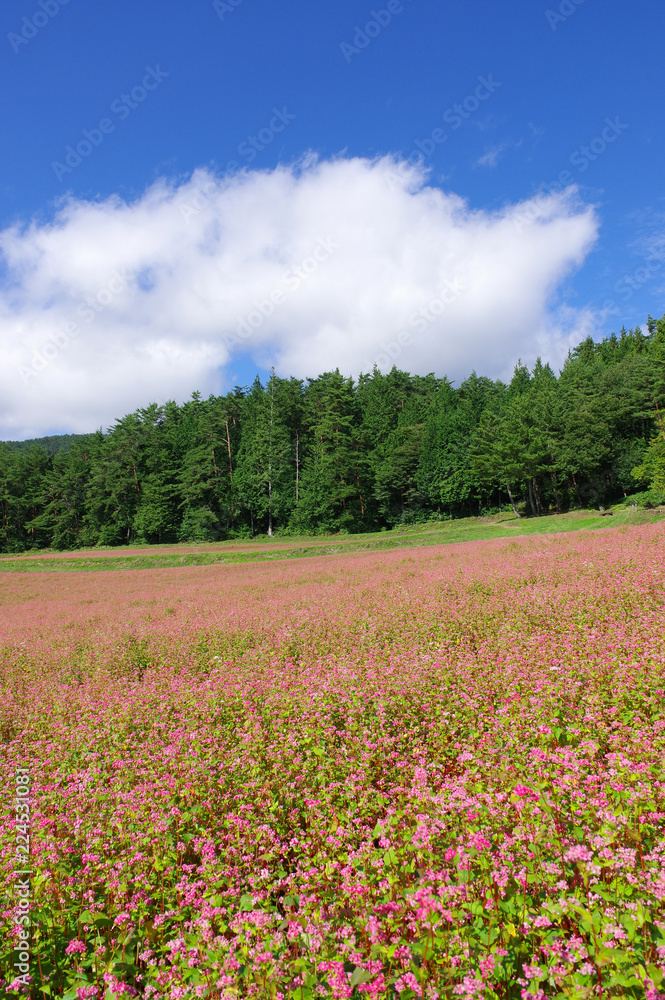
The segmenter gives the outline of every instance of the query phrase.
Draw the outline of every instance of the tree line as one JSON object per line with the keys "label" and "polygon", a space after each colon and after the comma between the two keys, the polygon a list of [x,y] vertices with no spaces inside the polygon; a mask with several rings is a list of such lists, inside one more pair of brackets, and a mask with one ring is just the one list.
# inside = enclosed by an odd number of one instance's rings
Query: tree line
{"label": "tree line", "polygon": [[511,507],[519,517],[615,502],[639,491],[655,502],[665,501],[665,320],[648,320],[646,335],[639,327],[595,342],[589,337],[570,353],[559,375],[538,359],[532,371],[518,361],[509,384],[472,373],[457,389],[444,377],[411,375],[394,367],[387,375],[376,369],[355,381],[335,371],[305,380],[275,376],[206,400],[197,392],[185,403],[152,404],[118,420],[109,431],[0,445],[0,551],[15,552],[44,547],[61,549],[140,542],[210,541],[259,535],[371,531],[435,519],[469,516]]}

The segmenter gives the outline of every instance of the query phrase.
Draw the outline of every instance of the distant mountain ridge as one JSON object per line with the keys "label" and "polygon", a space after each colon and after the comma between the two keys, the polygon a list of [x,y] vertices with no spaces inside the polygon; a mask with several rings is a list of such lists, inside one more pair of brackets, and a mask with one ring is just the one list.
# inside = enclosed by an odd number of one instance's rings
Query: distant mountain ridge
{"label": "distant mountain ridge", "polygon": [[66,452],[70,450],[76,442],[83,441],[90,437],[90,434],[63,434],[59,435],[53,435],[21,441],[0,441],[0,444],[4,444],[10,449],[15,451],[26,450],[34,446],[42,447],[49,455],[54,455],[60,452]]}

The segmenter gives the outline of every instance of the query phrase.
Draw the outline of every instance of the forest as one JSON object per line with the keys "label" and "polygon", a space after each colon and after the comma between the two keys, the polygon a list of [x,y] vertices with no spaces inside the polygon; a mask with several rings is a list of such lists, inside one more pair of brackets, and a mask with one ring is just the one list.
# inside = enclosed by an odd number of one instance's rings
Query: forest
{"label": "forest", "polygon": [[631,497],[645,505],[665,502],[665,320],[648,319],[646,334],[639,327],[596,342],[590,337],[570,352],[559,375],[538,359],[532,371],[518,361],[509,384],[472,373],[458,388],[436,375],[416,376],[397,369],[363,375],[356,381],[335,371],[303,380],[275,376],[206,400],[196,391],[186,403],[151,404],[119,419],[109,431],[0,444],[0,551],[14,553],[36,548],[71,549],[100,545],[208,541],[269,535],[374,531],[414,523],[512,510],[519,516],[534,517],[578,507],[607,505]]}

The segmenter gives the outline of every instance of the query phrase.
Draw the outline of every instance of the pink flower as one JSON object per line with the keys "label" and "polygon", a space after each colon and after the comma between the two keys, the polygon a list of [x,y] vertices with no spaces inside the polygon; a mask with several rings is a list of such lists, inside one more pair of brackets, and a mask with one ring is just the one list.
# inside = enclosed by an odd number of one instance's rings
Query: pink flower
{"label": "pink flower", "polygon": [[579,845],[573,845],[564,855],[565,859],[572,862],[577,861],[589,861],[593,859],[593,854],[589,849],[582,845],[578,844]]}
{"label": "pink flower", "polygon": [[419,986],[415,977],[411,972],[406,973],[395,982],[395,988],[398,993],[402,992],[406,989],[418,990]]}
{"label": "pink flower", "polygon": [[345,972],[343,963],[339,962],[322,962],[319,966],[319,970],[328,973],[328,984],[332,992],[332,997],[336,1000],[348,1000],[352,997],[353,991],[349,983],[349,977]]}
{"label": "pink flower", "polygon": [[523,967],[523,971],[525,978],[530,980],[543,978],[543,974],[540,969],[541,968],[530,966],[524,963]]}
{"label": "pink flower", "polygon": [[453,993],[461,996],[467,1000],[472,1000],[476,997],[482,995],[484,985],[481,979],[469,975],[463,978],[463,982],[457,985],[453,989]]}
{"label": "pink flower", "polygon": [[494,955],[490,954],[479,961],[479,965],[482,977],[484,979],[492,975],[496,966]]}
{"label": "pink flower", "polygon": [[658,991],[653,981],[647,978],[644,982],[645,988],[645,1000],[663,1000],[664,994]]}
{"label": "pink flower", "polygon": [[65,950],[68,955],[79,953],[85,953],[86,949],[86,945],[81,941],[77,939],[72,939],[67,946]]}
{"label": "pink flower", "polygon": [[398,961],[404,969],[411,962],[411,950],[406,945],[402,945],[396,949],[394,955],[394,959]]}
{"label": "pink flower", "polygon": [[132,987],[127,984],[121,982],[116,976],[106,971],[103,975],[104,982],[107,984],[108,989],[110,989],[112,994],[119,995],[125,994],[131,996],[137,996],[137,991]]}
{"label": "pink flower", "polygon": [[490,848],[490,841],[480,833],[474,833],[469,839],[469,845],[479,851]]}
{"label": "pink flower", "polygon": [[526,798],[534,802],[537,802],[539,798],[538,794],[531,788],[525,785],[519,784],[514,787],[514,794],[521,798]]}

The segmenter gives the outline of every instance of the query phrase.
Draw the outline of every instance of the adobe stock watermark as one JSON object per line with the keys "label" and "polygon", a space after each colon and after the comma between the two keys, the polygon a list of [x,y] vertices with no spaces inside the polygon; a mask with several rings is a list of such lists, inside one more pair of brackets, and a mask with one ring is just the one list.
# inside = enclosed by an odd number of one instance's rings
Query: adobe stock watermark
{"label": "adobe stock watermark", "polygon": [[[246,137],[237,147],[237,151],[240,156],[244,156],[246,163],[241,163],[237,160],[231,160],[226,165],[223,176],[233,176],[255,159],[258,154],[271,144],[277,135],[285,130],[291,122],[295,121],[297,116],[289,112],[286,107],[279,108],[275,107],[268,125],[258,130],[257,134]],[[181,216],[188,223],[204,209],[219,190],[217,181],[210,180],[197,189],[190,201],[179,206]]]}
{"label": "adobe stock watermark", "polygon": [[245,1],[243,0],[213,0],[212,6],[221,21],[224,21],[225,16],[231,13]]}
{"label": "adobe stock watermark", "polygon": [[[73,340],[79,337],[82,331],[81,324],[72,319],[62,323],[39,348],[33,350],[33,357],[30,365],[18,365],[17,370],[25,386],[33,378],[40,374],[63,352],[69,348]],[[98,315],[104,312],[115,298],[127,288],[130,278],[124,269],[120,271],[114,271],[106,285],[80,303],[76,310],[76,315],[80,320],[89,325],[95,321]]]}
{"label": "adobe stock watermark", "polygon": [[273,108],[273,116],[268,125],[259,130],[256,136],[249,136],[238,145],[237,149],[239,154],[245,158],[248,164],[254,160],[259,152],[263,151],[274,139],[276,135],[284,131],[289,124],[296,119],[296,115],[289,113],[286,107],[281,108]]}
{"label": "adobe stock watermark", "polygon": [[[102,144],[106,136],[112,134],[116,129],[116,123],[111,117],[103,117],[96,128],[82,130],[82,139],[77,142],[76,146],[68,145],[65,150],[64,162],[54,161],[51,166],[58,180],[62,181],[65,176],[70,174]],[[126,120],[130,115],[147,97],[149,93],[157,89],[170,74],[160,68],[158,63],[157,67],[145,66],[146,71],[141,83],[133,87],[129,94],[123,93],[111,103],[110,112],[120,121]]]}
{"label": "adobe stock watermark", "polygon": [[665,260],[665,253],[662,254],[652,253],[646,259],[645,264],[637,268],[632,275],[625,275],[614,285],[614,291],[626,301],[631,298],[635,291],[652,279],[657,274],[661,274]]}
{"label": "adobe stock watermark", "polygon": [[382,370],[390,369],[401,355],[404,349],[414,344],[414,334],[423,334],[429,326],[442,316],[450,305],[455,302],[468,287],[465,278],[456,275],[452,280],[445,279],[436,295],[427,303],[418,307],[409,318],[410,329],[401,330],[393,341],[380,343],[381,350],[369,364],[366,371],[371,372],[375,366]]}
{"label": "adobe stock watermark", "polygon": [[394,17],[402,13],[405,9],[402,0],[389,0],[384,9],[377,10],[373,9],[370,12],[370,18],[363,27],[356,25],[352,43],[340,42],[340,49],[348,65],[354,55],[360,55],[383,30],[390,25]]}
{"label": "adobe stock watermark", "polygon": [[25,15],[22,19],[20,33],[10,32],[7,37],[14,52],[18,54],[21,48],[38,35],[41,30],[59,13],[61,7],[67,5],[71,0],[38,0],[37,7],[40,8],[29,17]]}
{"label": "adobe stock watermark", "polygon": [[15,879],[16,915],[15,920],[18,930],[17,936],[18,940],[13,949],[15,977],[8,989],[15,991],[30,985],[30,930],[31,924],[30,911],[32,870],[30,860],[31,802],[31,780],[29,767],[16,767],[14,805],[16,818],[15,859],[15,869],[13,873]]}
{"label": "adobe stock watermark", "polygon": [[549,9],[545,11],[545,15],[553,31],[556,31],[559,24],[563,23],[571,17],[575,13],[577,9],[586,0],[562,0],[556,11]]}
{"label": "adobe stock watermark", "polygon": [[570,156],[570,163],[578,168],[578,172],[584,172],[589,166],[593,162],[604,153],[610,144],[614,143],[621,134],[628,129],[629,125],[622,123],[616,115],[613,120],[608,117],[605,121],[605,126],[600,134],[587,145],[583,145]]}
{"label": "adobe stock watermark", "polygon": [[616,315],[619,311],[614,300],[608,299],[600,309],[593,309],[587,314],[582,322],[575,332],[577,341],[581,337],[588,337],[599,331],[603,327],[608,316]]}
{"label": "adobe stock watermark", "polygon": [[[606,117],[604,127],[599,134],[587,144],[579,147],[569,156],[569,163],[577,169],[578,173],[584,173],[630,126],[615,116],[614,120]],[[555,180],[541,185],[538,194],[531,199],[528,206],[512,220],[517,231],[521,233],[525,226],[532,224],[539,217],[547,199],[554,194],[560,194],[567,187],[575,182],[575,175],[568,169],[563,169]]]}
{"label": "adobe stock watermark", "polygon": [[[458,130],[503,84],[495,79],[490,72],[487,76],[477,76],[477,85],[471,93],[445,110],[442,115],[442,120],[449,126],[451,132]],[[438,126],[422,139],[414,141],[414,147],[406,158],[402,159],[388,176],[389,182],[394,189],[398,180],[402,182],[407,179],[409,168],[421,165],[427,157],[432,156],[438,146],[448,142],[449,132]]]}
{"label": "adobe stock watermark", "polygon": [[259,299],[254,302],[255,308],[246,315],[237,325],[235,334],[223,337],[226,346],[233,347],[246,342],[275,312],[281,306],[318,270],[321,264],[328,260],[340,246],[328,235],[325,239],[320,237],[311,253],[297,265],[292,267],[285,273],[276,286],[265,299]]}

